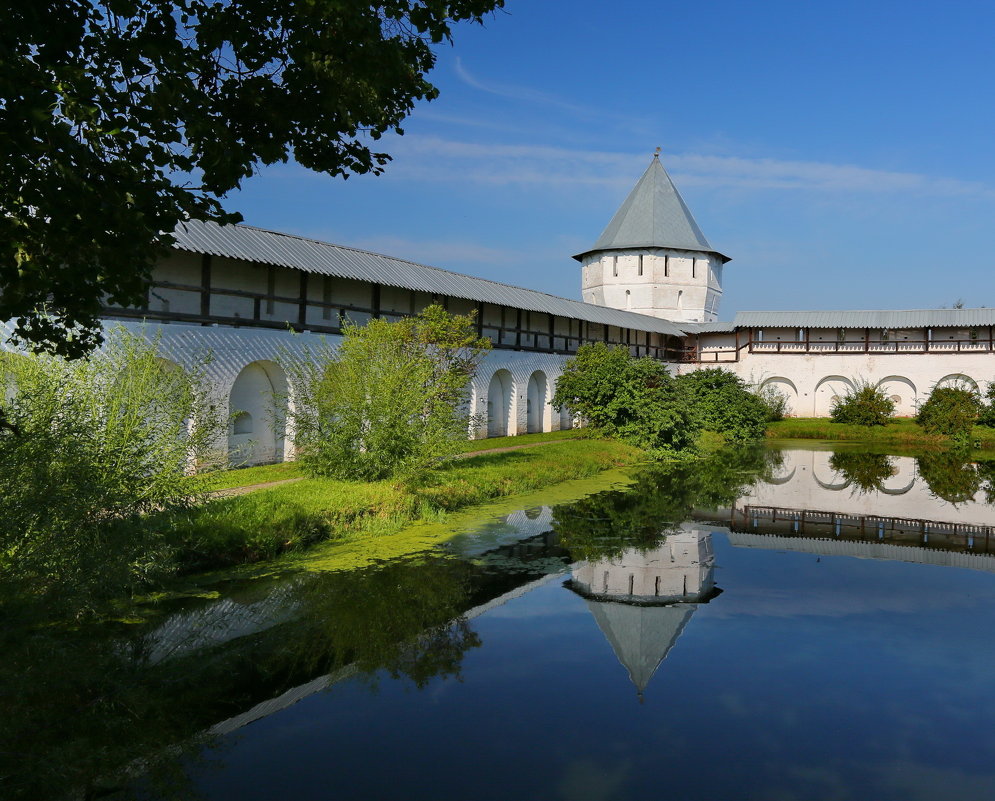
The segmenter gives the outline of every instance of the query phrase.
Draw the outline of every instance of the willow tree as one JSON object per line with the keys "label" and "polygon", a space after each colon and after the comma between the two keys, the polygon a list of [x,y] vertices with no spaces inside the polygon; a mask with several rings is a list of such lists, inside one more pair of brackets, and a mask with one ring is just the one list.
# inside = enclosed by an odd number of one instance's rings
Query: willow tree
{"label": "willow tree", "polygon": [[504,0],[383,0],[365,3],[318,0],[8,0],[0,16],[0,320],[17,319],[15,337],[37,349],[78,357],[100,342],[98,319],[103,301],[136,306],[144,300],[153,263],[174,242],[170,234],[182,220],[238,221],[239,215],[225,211],[220,200],[260,167],[293,158],[304,167],[333,176],[381,172],[390,156],[372,149],[370,143],[399,128],[418,100],[433,100],[439,92],[425,77],[435,64],[433,46],[449,41],[456,22],[480,22]]}

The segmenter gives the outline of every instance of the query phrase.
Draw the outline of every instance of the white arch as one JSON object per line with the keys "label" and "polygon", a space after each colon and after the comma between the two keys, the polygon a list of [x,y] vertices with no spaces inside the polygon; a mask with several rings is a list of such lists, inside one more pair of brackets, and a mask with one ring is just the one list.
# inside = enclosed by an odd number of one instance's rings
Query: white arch
{"label": "white arch", "polygon": [[229,397],[229,427],[228,448],[229,458],[234,465],[245,465],[281,461],[285,458],[286,432],[286,402],[288,385],[285,371],[275,361],[259,360],[246,365],[237,376],[232,386]]}
{"label": "white arch", "polygon": [[782,376],[772,376],[762,381],[759,388],[761,392],[766,388],[770,387],[782,393],[786,399],[786,407],[783,414],[790,416],[797,407],[799,394],[795,383],[791,380]]}
{"label": "white arch", "polygon": [[487,433],[488,437],[508,436],[516,433],[512,421],[514,382],[512,375],[507,369],[502,368],[496,371],[492,376],[488,386],[487,403]]}
{"label": "white arch", "polygon": [[839,375],[829,375],[821,379],[815,387],[814,408],[816,416],[828,416],[831,411],[833,398],[855,391],[855,386],[851,380]]}
{"label": "white arch", "polygon": [[918,399],[918,393],[914,382],[905,376],[889,375],[878,381],[876,387],[880,389],[894,401],[896,416],[908,417],[915,415]]}
{"label": "white arch", "polygon": [[935,383],[934,389],[944,387],[963,388],[972,390],[975,392],[980,392],[979,386],[975,380],[966,374],[958,373],[954,373],[945,376]]}
{"label": "white arch", "polygon": [[547,423],[549,416],[547,408],[548,392],[548,382],[545,372],[536,369],[529,378],[527,388],[527,421],[526,429],[528,433],[536,433],[549,430]]}

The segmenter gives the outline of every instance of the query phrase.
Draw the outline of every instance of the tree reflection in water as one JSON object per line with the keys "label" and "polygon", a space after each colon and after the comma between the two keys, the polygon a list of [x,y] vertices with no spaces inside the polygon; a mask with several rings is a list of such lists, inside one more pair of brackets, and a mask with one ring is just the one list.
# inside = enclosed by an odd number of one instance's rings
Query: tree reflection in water
{"label": "tree reflection in water", "polygon": [[464,655],[481,642],[463,615],[473,607],[577,560],[610,559],[631,550],[650,552],[695,509],[729,504],[745,486],[776,467],[777,453],[761,448],[732,450],[702,461],[652,466],[627,491],[607,492],[553,510],[552,531],[497,551],[493,559],[464,559],[439,551],[352,571],[298,574],[221,586],[221,597],[177,602],[139,610],[123,609],[117,622],[53,623],[52,611],[0,600],[2,661],[0,665],[0,775],[5,799],[94,798],[113,793],[124,799],[140,773],[145,794],[163,798],[187,797],[185,765],[196,755],[210,756],[210,729],[328,675],[359,675],[375,687],[378,675],[388,675],[424,687],[435,677],[459,678]]}
{"label": "tree reflection in water", "polygon": [[829,464],[832,469],[846,478],[849,484],[862,494],[882,491],[885,480],[895,474],[895,466],[891,457],[885,454],[867,452],[856,450],[843,450],[832,453]]}
{"label": "tree reflection in water", "polygon": [[[917,458],[917,465],[919,474],[934,495],[952,504],[971,503],[982,487],[983,477],[976,466],[970,459],[970,453],[958,449],[930,452]],[[992,494],[989,481],[988,496]]]}
{"label": "tree reflection in water", "polygon": [[[433,676],[458,677],[463,654],[480,641],[461,615],[469,605],[471,565],[449,556],[429,555],[360,570],[300,576],[264,587],[233,588],[224,602],[255,611],[241,621],[246,630],[231,638],[209,636],[196,624],[198,610],[183,610],[183,625],[173,630],[165,614],[157,627],[119,624],[75,626],[4,625],[0,638],[4,656],[0,666],[3,713],[0,717],[0,773],[5,799],[32,799],[66,797],[95,798],[115,790],[130,798],[126,788],[136,772],[144,773],[157,798],[187,797],[180,761],[210,742],[205,733],[211,726],[320,675],[347,666],[371,678],[379,669],[423,687]],[[201,621],[209,621],[211,601],[200,604]],[[266,603],[280,589],[278,603]]]}
{"label": "tree reflection in water", "polygon": [[757,446],[724,450],[705,460],[658,464],[643,471],[633,485],[622,490],[603,492],[554,509],[553,528],[561,543],[576,560],[593,560],[616,557],[628,548],[647,550],[654,547],[670,532],[678,530],[681,523],[691,517],[692,510],[708,510],[733,503],[749,485],[771,475],[782,464],[780,451]]}

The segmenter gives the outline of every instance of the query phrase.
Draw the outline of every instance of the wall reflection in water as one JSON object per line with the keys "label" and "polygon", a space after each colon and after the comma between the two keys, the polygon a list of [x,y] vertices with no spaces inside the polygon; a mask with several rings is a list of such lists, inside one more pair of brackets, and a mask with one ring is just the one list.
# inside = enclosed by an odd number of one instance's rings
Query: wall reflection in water
{"label": "wall reflection in water", "polygon": [[731,531],[791,537],[872,541],[946,551],[982,554],[995,552],[995,529],[991,504],[994,495],[992,463],[974,462],[954,452],[940,452],[915,458],[844,450],[837,451],[783,450],[783,462],[775,474],[749,488],[727,511]]}

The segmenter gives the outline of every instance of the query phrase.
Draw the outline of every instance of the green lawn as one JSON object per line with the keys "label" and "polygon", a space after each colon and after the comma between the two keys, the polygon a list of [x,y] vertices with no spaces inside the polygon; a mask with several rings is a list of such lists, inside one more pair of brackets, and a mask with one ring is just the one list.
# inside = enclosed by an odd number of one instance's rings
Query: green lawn
{"label": "green lawn", "polygon": [[[296,463],[287,462],[277,464],[216,471],[210,473],[205,476],[210,491],[222,490],[287,479],[303,477],[304,474]],[[490,449],[583,438],[587,433],[582,429],[571,429],[560,431],[521,435],[512,437],[502,437],[467,441],[460,451],[465,454]]]}
{"label": "green lawn", "polygon": [[[894,420],[885,426],[873,426],[869,427],[836,423],[828,418],[788,418],[770,425],[766,435],[771,439],[813,439],[817,440],[867,442],[908,446],[943,447],[949,443],[949,439],[941,435],[928,434],[911,419]],[[995,448],[995,429],[976,426],[973,433],[974,447],[986,449]]]}
{"label": "green lawn", "polygon": [[[568,480],[588,478],[607,470],[638,462],[644,456],[640,450],[618,442],[602,440],[579,440],[552,444],[546,447],[482,455],[452,462],[432,473],[423,485],[411,486],[388,481],[367,483],[307,478],[295,483],[264,489],[246,495],[213,500],[168,523],[175,534],[174,544],[182,569],[189,572],[268,559],[325,540],[390,534],[417,520],[437,520],[447,513],[486,502],[547,487]],[[275,474],[260,467],[256,477],[294,477],[286,471]],[[249,473],[250,469],[229,472]]]}

